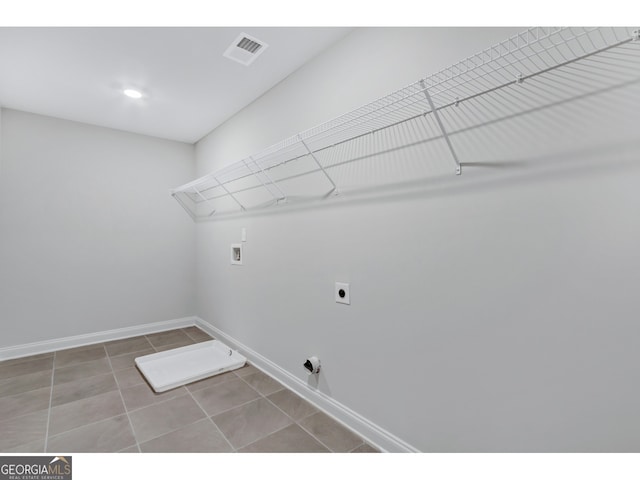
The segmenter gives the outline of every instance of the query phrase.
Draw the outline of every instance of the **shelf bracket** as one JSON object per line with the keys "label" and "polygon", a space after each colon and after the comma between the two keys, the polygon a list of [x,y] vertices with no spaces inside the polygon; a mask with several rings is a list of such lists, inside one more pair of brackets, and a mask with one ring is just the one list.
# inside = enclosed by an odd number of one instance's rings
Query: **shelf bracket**
{"label": "shelf bracket", "polygon": [[328,174],[325,169],[318,160],[314,154],[299,134],[298,133],[297,137],[302,144],[304,146],[308,153],[329,181],[333,187],[334,195],[340,194],[339,193],[337,186],[332,179]]}
{"label": "shelf bracket", "polygon": [[261,182],[270,192],[274,198],[278,201],[282,201],[281,200],[286,202],[287,198],[286,195],[279,186],[257,162],[251,155],[250,157],[249,157],[251,161],[260,171],[267,179],[269,183],[277,189],[281,196],[277,197],[271,193],[271,190],[267,188],[265,184],[258,178]]}
{"label": "shelf bracket", "polygon": [[238,201],[236,197],[220,182],[218,178],[214,176],[215,177],[213,177],[220,187],[237,203],[240,207],[242,211],[246,210],[242,203]]}
{"label": "shelf bracket", "polygon": [[201,192],[197,189],[194,186],[194,190],[211,208],[212,206],[212,211],[207,215],[210,216],[214,214],[216,210],[211,203],[210,200],[203,196]]}
{"label": "shelf bracket", "polygon": [[194,213],[189,209],[179,197],[177,192],[175,192],[171,194],[173,197],[182,207],[189,215],[194,221],[196,221],[196,217]]}
{"label": "shelf bracket", "polygon": [[451,154],[456,166],[456,175],[461,175],[461,166],[451,142],[447,132],[441,120],[437,110],[427,89],[424,80],[420,80],[420,84],[422,88],[429,105],[443,136],[449,148]]}
{"label": "shelf bracket", "polygon": [[249,172],[256,178],[269,193],[273,198],[277,200],[277,198],[273,193],[262,180],[253,170],[249,165],[245,159],[242,159],[242,161],[246,167]]}

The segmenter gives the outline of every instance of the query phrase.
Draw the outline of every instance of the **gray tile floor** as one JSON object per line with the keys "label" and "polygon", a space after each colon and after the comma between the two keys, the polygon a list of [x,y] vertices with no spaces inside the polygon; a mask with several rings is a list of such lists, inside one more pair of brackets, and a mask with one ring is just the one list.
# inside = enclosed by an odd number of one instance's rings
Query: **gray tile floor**
{"label": "gray tile floor", "polygon": [[376,452],[360,438],[253,366],[245,367],[160,394],[153,392],[135,366],[134,359],[138,356],[209,340],[210,336],[195,327],[187,328],[0,362],[0,452],[40,453],[109,452]]}

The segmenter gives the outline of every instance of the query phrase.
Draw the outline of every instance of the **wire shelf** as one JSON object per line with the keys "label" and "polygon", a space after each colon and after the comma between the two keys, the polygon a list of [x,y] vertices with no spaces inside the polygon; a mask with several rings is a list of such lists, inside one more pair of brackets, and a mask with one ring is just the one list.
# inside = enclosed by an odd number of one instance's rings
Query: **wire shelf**
{"label": "wire shelf", "polygon": [[[446,158],[451,171],[460,175],[469,150],[462,138],[469,133],[554,107],[601,92],[634,84],[640,81],[640,51],[639,30],[621,27],[538,27],[532,28],[359,108],[285,139],[255,154],[172,190],[171,194],[194,219],[210,216],[221,209],[242,209],[285,202],[296,194],[292,180],[308,176],[316,178],[313,183],[297,185],[302,194],[325,182],[321,194],[340,193],[340,177],[349,177],[351,186],[361,182],[345,169],[354,161],[366,159],[389,159],[391,153],[404,149],[429,149],[428,154]],[[386,179],[394,176],[381,162],[377,167]],[[409,172],[409,176],[421,175],[427,172]],[[359,173],[363,178],[370,174],[362,169]]]}

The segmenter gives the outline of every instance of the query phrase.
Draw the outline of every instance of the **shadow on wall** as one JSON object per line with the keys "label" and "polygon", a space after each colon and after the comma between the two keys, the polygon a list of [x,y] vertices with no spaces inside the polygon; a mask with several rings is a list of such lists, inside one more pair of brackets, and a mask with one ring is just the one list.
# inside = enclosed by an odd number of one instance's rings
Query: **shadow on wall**
{"label": "shadow on wall", "polygon": [[[403,119],[379,129],[314,150],[315,157],[338,186],[339,195],[334,197],[331,182],[310,155],[297,153],[271,172],[272,179],[287,195],[287,208],[265,208],[276,203],[263,182],[242,180],[228,183],[223,192],[215,185],[203,192],[216,204],[216,213],[207,219],[214,220],[238,215],[238,201],[229,199],[228,190],[244,205],[253,205],[251,213],[257,215],[285,213],[293,208],[327,208],[346,202],[370,202],[454,194],[479,188],[499,188],[517,181],[540,182],[555,177],[633,167],[640,157],[640,131],[637,127],[640,108],[640,78],[638,65],[640,48],[633,46],[626,51],[616,52],[613,60],[607,57],[589,58],[513,85],[491,91],[439,110],[441,120],[451,143],[451,150],[434,116],[425,114]],[[463,172],[461,177],[456,175],[452,149],[459,160]],[[283,148],[292,153],[299,145]],[[318,202],[330,196],[331,202]],[[194,201],[205,203],[194,194]]]}

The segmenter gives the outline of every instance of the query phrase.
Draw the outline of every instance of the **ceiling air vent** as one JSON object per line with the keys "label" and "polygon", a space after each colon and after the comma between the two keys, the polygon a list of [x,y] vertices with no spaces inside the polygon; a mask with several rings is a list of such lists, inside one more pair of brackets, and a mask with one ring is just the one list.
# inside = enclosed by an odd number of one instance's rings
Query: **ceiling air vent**
{"label": "ceiling air vent", "polygon": [[251,36],[244,33],[241,33],[224,52],[223,56],[231,59],[246,66],[250,65],[268,46],[267,44]]}

